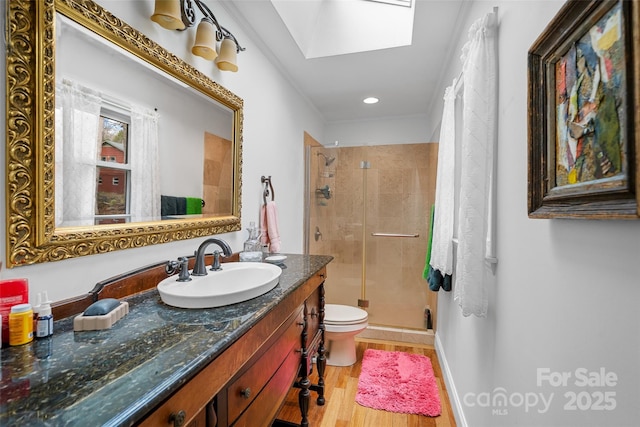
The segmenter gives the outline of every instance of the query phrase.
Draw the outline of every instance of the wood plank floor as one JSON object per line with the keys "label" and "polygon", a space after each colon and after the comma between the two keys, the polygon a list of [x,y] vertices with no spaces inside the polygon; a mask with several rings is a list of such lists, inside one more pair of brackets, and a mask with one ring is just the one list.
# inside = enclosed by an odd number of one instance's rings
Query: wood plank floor
{"label": "wood plank floor", "polygon": [[[358,338],[356,344],[358,362],[350,367],[339,367],[327,366],[325,374],[325,394],[326,402],[324,406],[317,406],[316,402],[317,394],[312,391],[309,413],[309,423],[311,427],[446,427],[455,427],[456,425],[441,369],[433,346],[409,344]],[[427,355],[431,360],[440,393],[442,408],[442,414],[437,417],[429,417],[411,414],[402,414],[372,409],[361,406],[355,402],[355,398],[363,353],[368,348],[391,351],[399,351]],[[298,404],[298,389],[293,388],[289,393],[286,401],[278,416],[279,420],[300,424],[300,412]],[[317,373],[315,369],[311,379],[313,384],[317,382]]]}

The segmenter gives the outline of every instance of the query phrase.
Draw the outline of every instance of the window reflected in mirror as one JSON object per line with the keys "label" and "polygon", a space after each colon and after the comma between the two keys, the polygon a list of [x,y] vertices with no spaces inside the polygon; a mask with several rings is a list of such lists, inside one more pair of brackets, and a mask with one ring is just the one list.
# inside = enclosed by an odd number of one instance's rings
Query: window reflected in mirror
{"label": "window reflected in mirror", "polygon": [[56,226],[74,226],[116,224],[157,219],[160,212],[158,141],[159,125],[157,112],[146,107],[117,99],[96,89],[66,78],[56,85],[56,117]]}
{"label": "window reflected in mirror", "polygon": [[96,190],[96,214],[95,225],[127,223],[130,219],[128,204],[130,197],[129,177],[131,169],[128,159],[129,117],[115,118],[116,114],[104,111],[99,120],[99,138],[100,150],[97,165],[98,184]]}

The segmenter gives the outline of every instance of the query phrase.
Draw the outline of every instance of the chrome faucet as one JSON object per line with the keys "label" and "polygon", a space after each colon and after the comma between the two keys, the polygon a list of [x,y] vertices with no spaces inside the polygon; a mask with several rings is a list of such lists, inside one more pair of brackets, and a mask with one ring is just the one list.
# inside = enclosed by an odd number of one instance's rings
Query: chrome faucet
{"label": "chrome faucet", "polygon": [[[204,258],[205,258],[205,249],[211,244],[217,244],[222,250],[225,257],[232,256],[232,251],[228,243],[220,239],[214,238],[209,238],[200,244],[195,255],[195,264],[191,274],[194,276],[206,276],[207,274]],[[221,270],[220,261],[220,251],[214,251],[214,259],[211,270],[214,271]]]}

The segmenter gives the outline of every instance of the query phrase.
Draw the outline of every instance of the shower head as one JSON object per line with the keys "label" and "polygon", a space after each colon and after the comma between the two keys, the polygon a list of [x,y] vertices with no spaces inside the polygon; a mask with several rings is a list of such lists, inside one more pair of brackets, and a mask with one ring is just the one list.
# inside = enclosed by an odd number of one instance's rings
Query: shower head
{"label": "shower head", "polygon": [[327,157],[324,153],[318,152],[317,155],[320,156],[324,157],[325,161],[325,166],[327,167],[331,165],[336,159],[335,157]]}

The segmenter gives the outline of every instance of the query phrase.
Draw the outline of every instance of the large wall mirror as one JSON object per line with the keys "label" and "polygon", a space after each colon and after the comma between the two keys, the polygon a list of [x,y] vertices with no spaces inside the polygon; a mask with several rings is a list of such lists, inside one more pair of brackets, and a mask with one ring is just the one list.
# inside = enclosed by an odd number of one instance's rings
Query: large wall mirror
{"label": "large wall mirror", "polygon": [[90,0],[12,0],[9,4],[7,67],[7,264],[13,267],[240,230],[243,107],[242,100]]}

